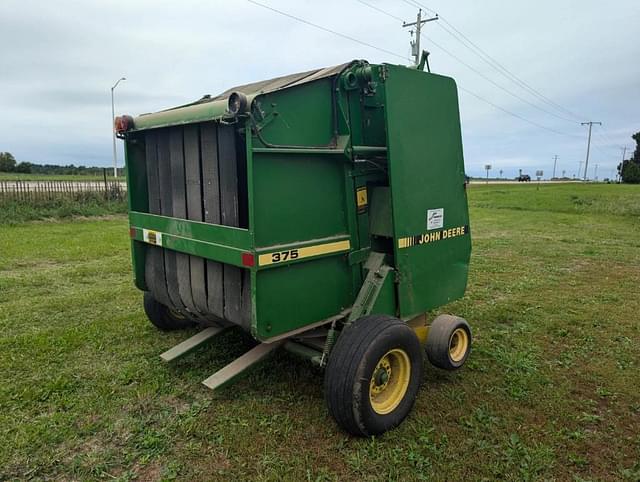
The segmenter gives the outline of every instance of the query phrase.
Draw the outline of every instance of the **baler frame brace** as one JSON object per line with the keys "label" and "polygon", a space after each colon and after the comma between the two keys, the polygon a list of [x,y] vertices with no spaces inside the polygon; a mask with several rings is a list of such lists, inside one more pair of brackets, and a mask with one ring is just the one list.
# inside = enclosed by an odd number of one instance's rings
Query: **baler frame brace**
{"label": "baler frame brace", "polygon": [[[384,263],[385,253],[371,252],[364,266],[368,273],[352,308],[338,315],[307,326],[300,330],[280,336],[273,340],[259,344],[213,374],[202,382],[207,387],[214,390],[227,384],[282,346],[289,352],[310,360],[315,365],[324,367],[329,354],[338,335],[336,325],[338,321],[344,321],[345,328],[360,318],[369,314],[372,310],[387,276],[393,269]],[[210,326],[161,354],[160,358],[165,362],[172,362],[184,357],[199,347],[208,343],[227,328],[222,326]],[[330,323],[330,327],[327,331],[322,328]],[[313,343],[313,338],[318,341]]]}

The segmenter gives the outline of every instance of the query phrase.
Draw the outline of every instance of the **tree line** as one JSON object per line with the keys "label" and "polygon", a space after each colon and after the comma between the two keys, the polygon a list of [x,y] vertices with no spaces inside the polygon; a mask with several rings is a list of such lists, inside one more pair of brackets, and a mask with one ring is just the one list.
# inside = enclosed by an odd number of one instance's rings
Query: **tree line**
{"label": "tree line", "polygon": [[[97,167],[77,166],[73,164],[66,165],[44,164],[36,164],[29,162],[18,162],[12,154],[8,152],[0,152],[0,172],[5,172],[31,174],[54,175],[89,175],[98,176],[103,174],[103,167]],[[121,168],[118,172],[121,173]]]}

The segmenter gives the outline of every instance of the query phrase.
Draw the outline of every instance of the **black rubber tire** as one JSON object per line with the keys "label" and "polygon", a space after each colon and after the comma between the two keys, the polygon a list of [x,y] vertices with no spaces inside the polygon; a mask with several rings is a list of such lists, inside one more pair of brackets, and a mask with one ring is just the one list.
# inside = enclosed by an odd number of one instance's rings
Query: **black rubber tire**
{"label": "black rubber tire", "polygon": [[[386,315],[373,315],[361,318],[347,328],[340,334],[330,355],[326,368],[324,381],[325,399],[330,414],[343,429],[353,435],[360,436],[371,436],[381,434],[399,425],[412,410],[423,376],[423,356],[420,343],[414,331],[405,322]],[[391,350],[399,347],[408,355],[410,370],[409,382],[404,396],[397,407],[387,414],[381,415],[372,408],[369,394],[370,382],[378,362]]]}
{"label": "black rubber tire", "polygon": [[[457,316],[443,314],[436,317],[429,329],[425,348],[426,354],[431,364],[439,368],[447,370],[454,370],[458,369],[464,364],[468,357],[471,350],[472,340],[471,328],[465,319]],[[452,358],[450,349],[454,333],[459,329],[465,331],[468,338],[467,347],[462,356],[455,359]]]}
{"label": "black rubber tire", "polygon": [[174,312],[164,305],[160,303],[148,292],[144,292],[143,302],[144,310],[151,323],[159,329],[164,331],[168,331],[184,329],[191,327],[195,325],[194,321],[188,318],[184,317],[178,313]]}

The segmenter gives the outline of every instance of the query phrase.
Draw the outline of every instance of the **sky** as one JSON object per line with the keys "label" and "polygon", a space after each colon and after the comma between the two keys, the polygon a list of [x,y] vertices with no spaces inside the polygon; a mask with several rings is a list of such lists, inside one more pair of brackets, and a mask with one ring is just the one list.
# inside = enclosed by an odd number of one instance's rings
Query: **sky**
{"label": "sky", "polygon": [[[413,22],[418,11],[412,0],[255,0],[372,46],[365,45],[286,17],[245,0],[174,1],[148,0],[110,1],[51,1],[1,0],[0,15],[0,151],[10,151],[19,161],[97,166],[112,166],[111,111],[110,88],[120,76],[127,77],[115,90],[116,114],[136,115],[179,105],[244,83],[363,58],[371,62],[410,63],[409,29],[403,28],[400,19]],[[555,154],[558,158],[556,175],[576,176],[586,153],[588,128],[580,122],[597,121],[604,125],[594,125],[588,176],[612,177],[626,144],[628,153],[635,147],[630,135],[640,130],[640,43],[637,39],[640,11],[639,0],[554,0],[508,2],[501,0],[418,0],[422,5],[439,14],[442,19],[425,24],[421,47],[430,51],[431,71],[455,78],[460,89],[460,105],[466,170],[469,175],[485,176],[484,165],[491,164],[490,176],[516,177],[520,169],[533,176],[538,169],[551,177]],[[465,37],[509,71],[507,75],[464,44]],[[123,163],[122,142],[118,141],[119,166]]]}

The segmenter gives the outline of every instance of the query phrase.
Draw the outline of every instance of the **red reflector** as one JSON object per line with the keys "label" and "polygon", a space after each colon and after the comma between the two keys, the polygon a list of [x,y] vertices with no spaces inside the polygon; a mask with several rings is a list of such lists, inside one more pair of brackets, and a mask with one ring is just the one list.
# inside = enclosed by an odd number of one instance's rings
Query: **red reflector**
{"label": "red reflector", "polygon": [[121,134],[127,131],[133,127],[133,117],[126,115],[122,116],[119,116],[115,118],[114,126],[117,133]]}
{"label": "red reflector", "polygon": [[249,267],[253,267],[255,262],[254,254],[250,253],[242,253],[242,264],[245,266]]}
{"label": "red reflector", "polygon": [[135,227],[130,227],[129,232],[130,238],[135,239],[137,231]]}

